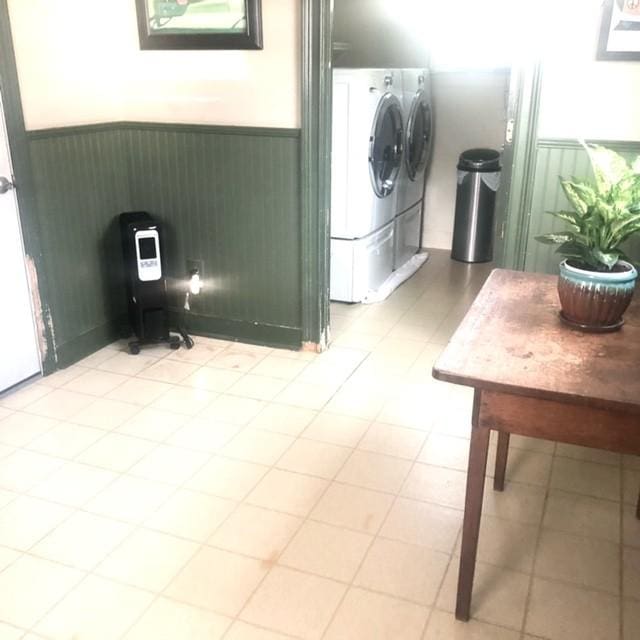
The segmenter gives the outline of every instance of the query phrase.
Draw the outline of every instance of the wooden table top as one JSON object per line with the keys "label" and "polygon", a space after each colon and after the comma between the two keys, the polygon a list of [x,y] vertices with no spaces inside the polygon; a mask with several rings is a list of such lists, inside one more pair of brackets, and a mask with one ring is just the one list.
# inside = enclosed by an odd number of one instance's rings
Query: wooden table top
{"label": "wooden table top", "polygon": [[449,343],[434,366],[433,374],[436,379],[477,388],[600,407],[640,413],[640,290],[635,296],[624,317],[625,323],[620,331],[605,334],[583,333],[563,325],[558,315],[557,276],[496,269],[491,274]]}

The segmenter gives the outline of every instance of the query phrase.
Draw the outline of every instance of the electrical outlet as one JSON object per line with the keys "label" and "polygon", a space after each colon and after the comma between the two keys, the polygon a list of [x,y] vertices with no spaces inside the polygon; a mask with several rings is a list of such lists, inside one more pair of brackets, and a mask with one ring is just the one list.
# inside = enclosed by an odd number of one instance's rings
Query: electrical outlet
{"label": "electrical outlet", "polygon": [[202,281],[204,278],[204,262],[201,260],[191,259],[187,259],[186,263],[187,269],[187,274],[191,274],[196,269]]}

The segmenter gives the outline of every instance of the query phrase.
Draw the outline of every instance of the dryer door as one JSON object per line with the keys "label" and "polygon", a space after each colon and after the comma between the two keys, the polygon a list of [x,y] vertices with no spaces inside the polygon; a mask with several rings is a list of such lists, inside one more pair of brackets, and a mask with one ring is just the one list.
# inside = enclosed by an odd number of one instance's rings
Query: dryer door
{"label": "dryer door", "polygon": [[419,174],[424,170],[429,156],[432,139],[432,110],[425,90],[420,90],[415,95],[411,108],[407,125],[405,143],[405,163],[409,177],[413,181],[419,179]]}
{"label": "dryer door", "polygon": [[384,198],[392,193],[397,180],[402,160],[403,146],[403,133],[401,104],[397,97],[387,92],[379,102],[376,112],[370,137],[369,156],[369,170],[372,184],[375,194],[380,198]]}

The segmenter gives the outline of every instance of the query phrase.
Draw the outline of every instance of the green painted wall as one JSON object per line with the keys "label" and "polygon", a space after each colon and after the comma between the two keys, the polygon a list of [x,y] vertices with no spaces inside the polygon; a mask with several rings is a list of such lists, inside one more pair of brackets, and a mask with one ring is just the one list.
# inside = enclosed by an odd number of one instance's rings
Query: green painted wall
{"label": "green painted wall", "polygon": [[121,258],[116,216],[124,210],[147,210],[164,222],[167,235],[168,276],[182,279],[186,273],[186,259],[204,260],[204,277],[209,285],[194,303],[191,326],[195,332],[293,347],[301,344],[300,206],[299,132],[295,130],[120,123],[33,132],[28,135],[46,269],[52,284],[49,296],[59,366],[67,365],[116,337],[124,308],[123,292],[120,286]]}
{"label": "green painted wall", "polygon": [[[571,177],[585,178],[592,175],[588,157],[584,150],[575,140],[542,140],[538,141],[532,200],[527,235],[525,258],[525,270],[555,274],[558,270],[558,264],[561,259],[552,246],[544,245],[536,241],[535,237],[544,233],[565,229],[563,223],[545,212],[554,211],[570,207],[560,185],[560,177]],[[640,142],[623,142],[601,141],[598,143],[613,149],[628,159],[637,156],[640,152]],[[633,260],[640,260],[640,239],[636,238],[624,248]]]}
{"label": "green painted wall", "polygon": [[54,342],[59,366],[64,366],[117,336],[117,322],[124,309],[124,301],[117,285],[121,256],[113,223],[114,215],[130,206],[119,130],[93,127],[81,130],[30,133],[29,141],[44,264],[50,283],[48,298],[55,336]]}
{"label": "green painted wall", "polygon": [[297,131],[265,129],[259,133],[248,129],[131,124],[123,130],[132,208],[151,212],[164,222],[170,240],[169,274],[182,278],[186,273],[186,259],[204,260],[205,292],[193,305],[194,320],[204,331],[242,338],[300,346],[301,339],[300,206],[299,138]]}

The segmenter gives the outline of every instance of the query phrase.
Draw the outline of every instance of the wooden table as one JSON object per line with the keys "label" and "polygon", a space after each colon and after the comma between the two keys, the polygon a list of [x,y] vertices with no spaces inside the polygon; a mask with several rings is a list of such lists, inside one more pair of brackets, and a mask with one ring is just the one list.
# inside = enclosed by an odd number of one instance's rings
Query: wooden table
{"label": "wooden table", "polygon": [[[640,290],[625,315],[625,324],[619,332],[605,334],[589,334],[576,331],[562,324],[558,316],[559,304],[556,291],[557,277],[497,269],[493,271],[458,329],[434,366],[433,375],[438,379],[475,388],[456,610],[456,618],[467,621],[469,617],[478,541],[490,430],[499,431],[494,489],[503,490],[510,433],[631,454],[640,455]],[[640,518],[640,502],[636,513]]]}

